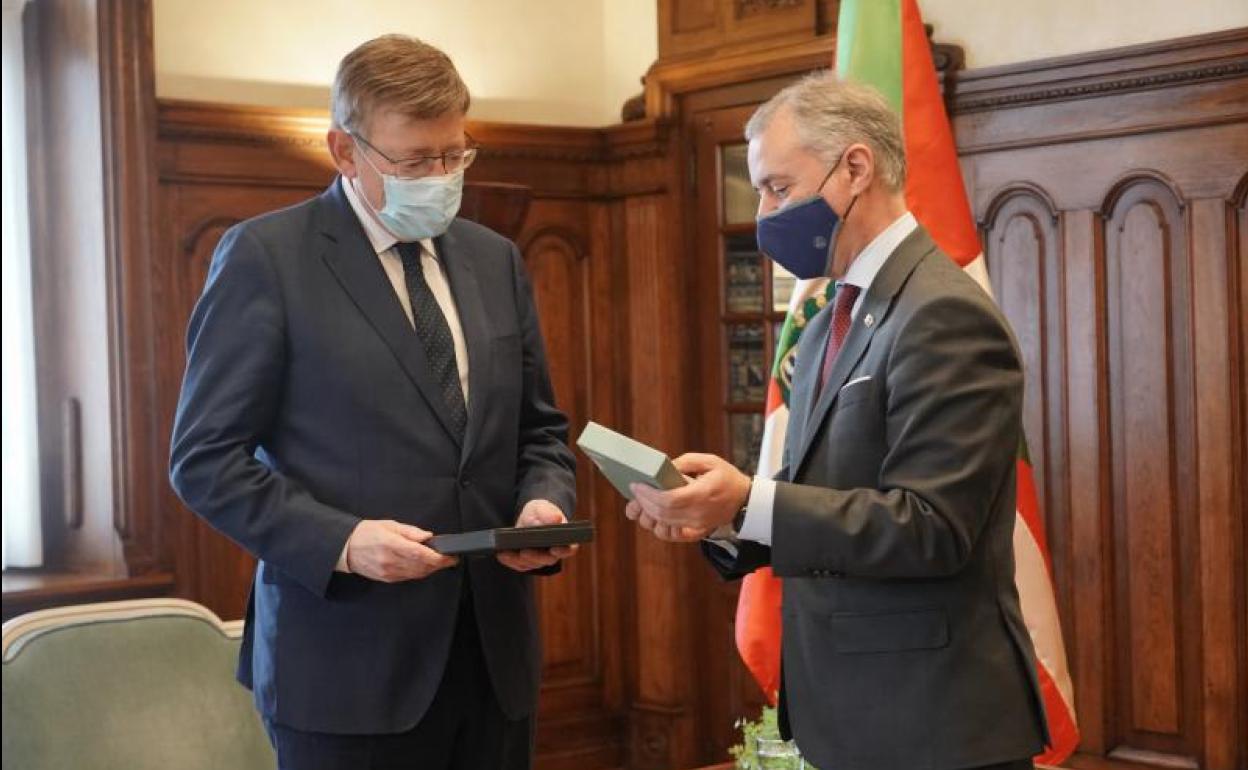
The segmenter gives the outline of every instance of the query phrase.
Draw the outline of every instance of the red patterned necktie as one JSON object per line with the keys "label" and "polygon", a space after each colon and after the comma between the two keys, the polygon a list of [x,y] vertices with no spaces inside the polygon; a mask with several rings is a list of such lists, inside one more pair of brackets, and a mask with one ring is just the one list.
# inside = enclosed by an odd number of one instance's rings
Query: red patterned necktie
{"label": "red patterned necktie", "polygon": [[861,291],[860,287],[851,284],[843,283],[839,287],[835,296],[829,335],[821,370],[819,382],[819,393],[821,394],[831,372],[833,365],[852,324],[851,312],[855,302]]}

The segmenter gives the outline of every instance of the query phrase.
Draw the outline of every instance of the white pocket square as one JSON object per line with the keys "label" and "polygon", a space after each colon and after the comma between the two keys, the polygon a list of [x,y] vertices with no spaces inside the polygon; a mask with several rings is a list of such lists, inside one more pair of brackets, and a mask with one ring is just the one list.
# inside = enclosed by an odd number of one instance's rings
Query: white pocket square
{"label": "white pocket square", "polygon": [[840,388],[840,391],[844,391],[849,388],[857,384],[869,381],[872,379],[872,375],[863,375],[865,376],[858,377],[848,382]]}

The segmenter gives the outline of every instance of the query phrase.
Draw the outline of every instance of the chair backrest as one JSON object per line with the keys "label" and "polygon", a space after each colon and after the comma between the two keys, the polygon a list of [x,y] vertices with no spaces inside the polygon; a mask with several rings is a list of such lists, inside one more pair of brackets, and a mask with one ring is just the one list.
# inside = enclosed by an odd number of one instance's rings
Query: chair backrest
{"label": "chair backrest", "polygon": [[225,623],[201,605],[177,599],[146,599],[43,610],[14,618],[3,625],[3,768],[91,768],[95,770],[187,770],[273,768],[276,760],[249,694],[233,677],[242,626],[241,621]]}

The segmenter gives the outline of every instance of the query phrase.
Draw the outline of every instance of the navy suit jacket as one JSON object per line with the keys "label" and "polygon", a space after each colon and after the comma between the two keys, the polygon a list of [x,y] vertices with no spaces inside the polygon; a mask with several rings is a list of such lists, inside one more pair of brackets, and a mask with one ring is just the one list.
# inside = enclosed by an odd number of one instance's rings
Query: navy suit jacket
{"label": "navy suit jacket", "polygon": [[388,584],[333,570],[346,541],[359,520],[392,518],[439,534],[512,525],[526,501],[548,498],[571,518],[574,506],[574,458],[566,445],[567,419],[556,409],[531,288],[515,244],[483,227],[458,218],[435,243],[458,307],[469,357],[468,427],[462,444],[451,430],[422,346],[337,180],[315,199],[241,223],[227,231],[217,248],[206,284],[189,324],[187,366],[172,437],[171,480],[188,507],[258,558],[238,672],[264,716],[299,730],[338,733],[397,732],[416,725],[434,697],[450,651],[464,580],[468,580],[491,681],[504,712],[513,719],[533,712],[540,678],[540,649],[532,577],[511,571],[490,558],[472,559],[422,580]]}

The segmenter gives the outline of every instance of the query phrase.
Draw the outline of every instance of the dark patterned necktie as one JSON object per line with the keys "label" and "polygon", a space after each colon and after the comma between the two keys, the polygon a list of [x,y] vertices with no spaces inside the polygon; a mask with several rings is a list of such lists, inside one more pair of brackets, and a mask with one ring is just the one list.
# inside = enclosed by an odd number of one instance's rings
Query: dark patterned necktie
{"label": "dark patterned necktie", "polygon": [[416,332],[426,353],[434,380],[443,398],[451,424],[457,433],[457,438],[462,442],[467,424],[466,404],[460,380],[453,338],[448,322],[425,278],[421,263],[422,244],[416,242],[395,244],[402,262]]}
{"label": "dark patterned necktie", "polygon": [[819,382],[819,391],[821,395],[830,375],[833,365],[852,324],[851,312],[854,304],[861,291],[860,287],[845,283],[840,285],[835,296],[827,347],[826,346]]}

